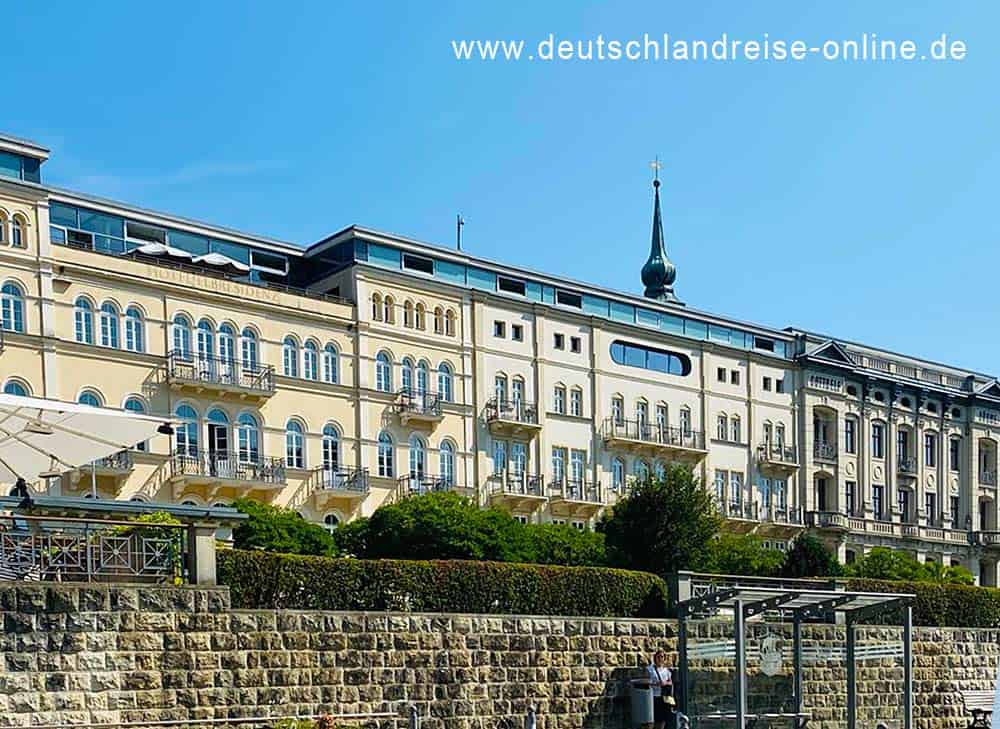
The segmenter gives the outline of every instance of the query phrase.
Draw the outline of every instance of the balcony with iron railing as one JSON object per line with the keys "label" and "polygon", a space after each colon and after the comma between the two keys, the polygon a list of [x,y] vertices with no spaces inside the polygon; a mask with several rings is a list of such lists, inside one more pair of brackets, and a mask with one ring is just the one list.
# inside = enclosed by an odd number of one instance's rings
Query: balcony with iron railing
{"label": "balcony with iron railing", "polygon": [[449,477],[437,475],[410,473],[397,478],[397,492],[400,497],[428,494],[427,493],[448,491],[454,484],[454,480]]}
{"label": "balcony with iron railing", "polygon": [[326,465],[313,470],[304,484],[306,494],[313,502],[315,508],[319,511],[326,509],[333,502],[355,504],[365,499],[370,490],[368,470]]}
{"label": "balcony with iron railing", "polygon": [[102,474],[117,475],[130,473],[134,468],[134,459],[130,450],[123,450],[95,461],[91,464],[96,472]]}
{"label": "balcony with iron railing", "polygon": [[584,479],[577,479],[564,476],[560,478],[552,477],[549,482],[548,489],[550,501],[555,502],[571,502],[599,506],[603,504],[602,489],[600,483]]}
{"label": "balcony with iron railing", "polygon": [[786,445],[782,443],[765,442],[757,446],[756,453],[758,464],[762,471],[783,475],[787,475],[798,469],[797,449],[791,445]]}
{"label": "balcony with iron railing", "polygon": [[542,506],[547,500],[546,484],[542,476],[519,473],[511,471],[505,471],[490,475],[487,479],[490,503],[505,507],[512,511],[533,512]]}
{"label": "balcony with iron railing", "polygon": [[904,456],[898,459],[897,464],[897,470],[899,474],[907,476],[915,476],[917,471],[917,463],[915,458]]}
{"label": "balcony with iron railing", "polygon": [[533,435],[541,429],[539,421],[537,404],[518,399],[493,398],[487,402],[484,412],[484,416],[488,427],[492,434],[500,436],[528,436]]}
{"label": "balcony with iron railing", "polygon": [[665,426],[640,420],[627,420],[610,417],[605,419],[602,429],[602,438],[608,447],[620,448],[637,452],[659,453],[677,458],[700,460],[706,453],[704,432]]}
{"label": "balcony with iron railing", "polygon": [[410,388],[404,388],[397,393],[396,410],[400,417],[401,424],[406,425],[411,423],[422,425],[432,426],[441,421],[443,417],[442,408],[442,400],[437,394]]}
{"label": "balcony with iron railing", "polygon": [[169,463],[170,479],[174,484],[175,496],[179,496],[185,488],[198,485],[210,488],[206,498],[213,498],[219,489],[228,488],[237,491],[279,491],[285,486],[287,479],[284,459],[257,456],[249,458],[233,452],[177,453],[172,455]]}
{"label": "balcony with iron railing", "polygon": [[272,366],[246,362],[214,356],[174,350],[167,355],[166,370],[168,383],[177,388],[191,388],[199,390],[210,390],[221,393],[231,392],[246,396],[266,398],[274,394],[275,390],[274,370]]}
{"label": "balcony with iron railing", "polygon": [[838,459],[838,452],[836,444],[822,441],[818,441],[814,443],[813,454],[815,459],[828,462],[836,462]]}
{"label": "balcony with iron railing", "polygon": [[979,485],[994,487],[997,485],[997,472],[993,470],[980,469],[979,474]]}

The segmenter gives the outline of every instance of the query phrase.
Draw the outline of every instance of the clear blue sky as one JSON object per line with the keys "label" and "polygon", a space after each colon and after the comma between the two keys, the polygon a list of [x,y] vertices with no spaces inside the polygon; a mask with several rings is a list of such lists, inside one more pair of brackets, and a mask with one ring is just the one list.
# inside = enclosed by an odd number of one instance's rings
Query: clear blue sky
{"label": "clear blue sky", "polygon": [[[39,140],[53,148],[45,173],[48,182],[304,244],[353,222],[450,245],[457,210],[466,216],[466,246],[471,252],[636,292],[650,234],[649,160],[658,153],[665,162],[664,211],[668,249],[679,270],[677,292],[692,306],[776,326],[794,325],[1000,374],[998,174],[1000,7],[994,0],[904,3],[834,2],[686,3],[657,1],[638,3],[307,3],[72,3],[8,3],[0,65],[4,94],[3,131]],[[968,43],[964,62],[891,64],[611,63],[459,63],[451,52],[452,39],[613,37],[630,38],[647,33],[714,40],[722,31],[742,38],[853,38],[864,32],[927,43],[943,32]]]}

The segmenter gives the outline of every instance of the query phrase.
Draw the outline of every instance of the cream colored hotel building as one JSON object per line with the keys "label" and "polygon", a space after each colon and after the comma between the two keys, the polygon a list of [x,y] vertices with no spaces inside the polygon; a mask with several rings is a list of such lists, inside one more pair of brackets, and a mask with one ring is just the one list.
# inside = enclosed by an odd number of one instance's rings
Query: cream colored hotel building
{"label": "cream colored hotel building", "polygon": [[49,151],[32,142],[3,135],[0,139],[0,271],[3,331],[0,378],[4,391],[174,416],[177,431],[33,489],[57,494],[213,505],[244,496],[287,506],[330,528],[408,494],[447,488],[530,521],[559,521],[585,529],[635,481],[673,462],[689,463],[715,496],[730,530],[756,533],[778,550],[803,529],[814,529],[848,561],[879,544],[911,552],[920,559],[966,565],[985,584],[996,585],[1000,550],[997,493],[1000,385],[993,377],[796,329],[773,329],[713,315],[680,303],[672,291],[676,271],[664,252],[657,182],[651,251],[642,272],[645,295],[621,293],[365,228],[350,227],[305,247],[46,186],[41,175]]}

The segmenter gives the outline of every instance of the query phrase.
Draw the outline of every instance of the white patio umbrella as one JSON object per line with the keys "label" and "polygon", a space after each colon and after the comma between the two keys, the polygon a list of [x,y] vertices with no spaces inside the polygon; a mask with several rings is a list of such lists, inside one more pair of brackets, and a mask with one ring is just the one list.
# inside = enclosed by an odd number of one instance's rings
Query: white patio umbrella
{"label": "white patio umbrella", "polygon": [[0,482],[33,481],[68,471],[134,446],[158,433],[171,434],[172,429],[168,419],[126,411],[47,399],[0,394]]}

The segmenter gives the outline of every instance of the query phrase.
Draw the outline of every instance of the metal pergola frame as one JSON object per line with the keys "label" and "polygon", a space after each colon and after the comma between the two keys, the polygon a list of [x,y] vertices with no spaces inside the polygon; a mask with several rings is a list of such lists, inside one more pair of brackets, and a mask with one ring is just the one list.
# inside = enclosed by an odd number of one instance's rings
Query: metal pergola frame
{"label": "metal pergola frame", "polygon": [[[804,621],[821,619],[832,614],[842,616],[846,629],[847,695],[847,728],[857,728],[856,626],[861,622],[903,608],[903,662],[904,676],[903,699],[903,729],[913,729],[912,602],[915,596],[909,594],[851,592],[836,589],[836,584],[807,581],[771,581],[751,578],[704,576],[682,573],[676,577],[681,586],[675,594],[679,598],[673,606],[678,623],[678,667],[680,691],[678,707],[683,714],[688,715],[688,620],[725,610],[732,612],[736,660],[735,697],[735,713],[715,713],[693,718],[734,721],[737,728],[752,727],[758,718],[791,719],[796,727],[803,727],[810,719],[803,711],[802,625]],[[772,611],[780,611],[784,617],[791,617],[793,628],[793,685],[794,713],[750,714],[747,708],[747,665],[745,629],[748,621]]]}

